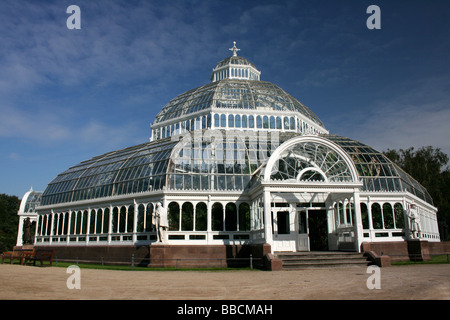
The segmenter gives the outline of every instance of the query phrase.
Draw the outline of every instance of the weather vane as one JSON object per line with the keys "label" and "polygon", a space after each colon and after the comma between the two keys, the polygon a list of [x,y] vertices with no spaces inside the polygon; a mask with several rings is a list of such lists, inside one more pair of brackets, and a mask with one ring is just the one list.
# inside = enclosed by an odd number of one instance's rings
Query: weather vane
{"label": "weather vane", "polygon": [[228,50],[233,51],[233,56],[237,56],[237,51],[239,51],[241,50],[237,48],[236,45],[236,41],[233,42],[234,46]]}

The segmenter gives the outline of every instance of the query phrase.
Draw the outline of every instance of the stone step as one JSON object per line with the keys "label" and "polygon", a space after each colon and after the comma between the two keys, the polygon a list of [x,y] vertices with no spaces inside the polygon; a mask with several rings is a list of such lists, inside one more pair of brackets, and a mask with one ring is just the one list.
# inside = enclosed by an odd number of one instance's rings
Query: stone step
{"label": "stone step", "polygon": [[364,257],[362,253],[348,252],[279,252],[274,254],[282,261],[283,269],[295,269],[318,268],[331,268],[340,267],[363,266],[367,266],[369,262],[366,257]]}

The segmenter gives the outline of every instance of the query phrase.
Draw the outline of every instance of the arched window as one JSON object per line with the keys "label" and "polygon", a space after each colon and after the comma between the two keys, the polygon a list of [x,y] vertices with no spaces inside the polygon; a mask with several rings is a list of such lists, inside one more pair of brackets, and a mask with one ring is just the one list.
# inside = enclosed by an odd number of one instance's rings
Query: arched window
{"label": "arched window", "polygon": [[169,230],[172,231],[179,231],[179,227],[180,209],[178,203],[174,202],[171,202],[168,207],[168,214]]}
{"label": "arched window", "polygon": [[295,123],[295,119],[294,117],[290,117],[290,128],[291,130],[295,130],[296,126]]}
{"label": "arched window", "polygon": [[270,129],[275,129],[275,118],[276,117],[272,116],[270,118]]}
{"label": "arched window", "polygon": [[69,213],[67,212],[66,211],[64,221],[63,234],[66,235],[68,234],[69,217]]}
{"label": "arched window", "polygon": [[394,207],[395,223],[397,229],[400,229],[405,228],[404,213],[403,207],[401,203],[395,203]]}
{"label": "arched window", "polygon": [[384,229],[393,229],[394,227],[394,219],[392,207],[390,203],[384,203],[383,206]]}
{"label": "arched window", "polygon": [[247,119],[247,115],[243,115],[242,118],[242,128],[247,128],[248,124]]}
{"label": "arched window", "polygon": [[261,116],[257,116],[256,118],[256,122],[257,128],[262,128],[262,120]]}
{"label": "arched window", "polygon": [[240,115],[236,115],[235,118],[235,126],[236,128],[240,128],[241,126],[241,119]]}
{"label": "arched window", "polygon": [[341,202],[339,202],[338,205],[339,221],[341,225],[345,225],[345,215],[344,204]]}
{"label": "arched window", "polygon": [[221,203],[214,203],[212,207],[211,217],[212,219],[212,230],[215,231],[223,231],[224,227],[223,222],[223,207]]}
{"label": "arched window", "polygon": [[234,128],[234,115],[230,114],[228,117],[228,127],[230,128]]}
{"label": "arched window", "polygon": [[106,234],[107,233],[109,232],[110,216],[110,210],[111,209],[107,208],[104,210],[103,221],[103,230],[102,232]]}
{"label": "arched window", "polygon": [[371,208],[372,214],[372,220],[373,228],[376,229],[383,229],[383,225],[382,216],[381,206],[377,203],[373,203]]}
{"label": "arched window", "polygon": [[64,220],[64,213],[60,213],[59,215],[58,224],[58,235],[62,235],[63,234]]}
{"label": "arched window", "polygon": [[225,230],[228,231],[236,231],[237,229],[237,209],[235,204],[230,202],[226,205],[225,214]]}
{"label": "arched window", "polygon": [[100,208],[98,211],[97,209],[96,222],[96,226],[95,233],[97,234],[101,234],[102,232],[103,213],[103,212],[102,208],[101,210]]}
{"label": "arched window", "polygon": [[81,234],[81,228],[82,224],[81,226],[82,220],[82,212],[80,211],[79,210],[76,214],[75,234]]}
{"label": "arched window", "polygon": [[129,232],[133,232],[134,222],[134,207],[135,206],[131,205],[128,207],[127,218],[126,231]]}
{"label": "arched window", "polygon": [[96,216],[97,214],[95,210],[91,210],[90,218],[89,229],[89,233],[91,234],[95,234],[96,230],[96,223],[97,219]]}
{"label": "arched window", "polygon": [[196,205],[195,224],[195,230],[198,231],[207,231],[207,206],[205,203],[201,202]]}
{"label": "arched window", "polygon": [[263,119],[263,127],[264,129],[268,129],[269,127],[269,120],[268,116],[264,116]]}
{"label": "arched window", "polygon": [[120,210],[119,227],[119,232],[123,233],[124,232],[126,231],[126,224],[127,212],[127,208],[124,206],[122,206]]}
{"label": "arched window", "polygon": [[289,119],[288,117],[284,117],[284,128],[285,130],[289,130],[290,129],[289,126]]}
{"label": "arched window", "polygon": [[239,230],[242,231],[249,231],[250,229],[250,207],[248,203],[241,203],[239,206]]}
{"label": "arched window", "polygon": [[[142,204],[141,203],[138,207],[137,223],[137,227],[136,231],[139,232],[144,232],[145,220],[145,206]],[[150,222],[151,224],[151,219]]]}
{"label": "arched window", "polygon": [[221,127],[225,128],[226,126],[226,116],[225,114],[221,114]]}
{"label": "arched window", "polygon": [[254,116],[252,115],[250,115],[248,119],[249,123],[248,121],[248,127],[250,128],[254,128]]}
{"label": "arched window", "polygon": [[181,226],[181,230],[184,231],[193,231],[193,222],[194,224],[193,215],[193,207],[192,203],[188,202],[185,202],[182,206]]}
{"label": "arched window", "polygon": [[276,128],[278,129],[282,129],[282,124],[281,119],[278,115],[276,118]]}
{"label": "arched window", "polygon": [[364,203],[360,203],[361,213],[362,222],[363,226],[363,229],[369,229],[369,218],[367,205]]}

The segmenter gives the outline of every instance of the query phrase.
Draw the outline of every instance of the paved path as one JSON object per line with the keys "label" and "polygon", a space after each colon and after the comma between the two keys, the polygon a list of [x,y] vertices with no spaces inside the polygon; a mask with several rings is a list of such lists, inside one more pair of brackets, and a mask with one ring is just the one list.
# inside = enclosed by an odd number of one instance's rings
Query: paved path
{"label": "paved path", "polygon": [[271,272],[261,271],[127,271],[80,269],[80,289],[68,289],[67,280],[72,274],[66,273],[67,268],[51,267],[38,267],[2,264],[0,268],[0,300],[37,299],[135,299],[188,300],[194,299],[207,300],[254,300],[349,299],[368,300],[385,299],[450,299],[450,265],[421,265],[395,266],[379,269],[381,289],[368,289],[366,280],[373,275],[367,272],[367,267],[357,267],[341,269],[321,269]]}

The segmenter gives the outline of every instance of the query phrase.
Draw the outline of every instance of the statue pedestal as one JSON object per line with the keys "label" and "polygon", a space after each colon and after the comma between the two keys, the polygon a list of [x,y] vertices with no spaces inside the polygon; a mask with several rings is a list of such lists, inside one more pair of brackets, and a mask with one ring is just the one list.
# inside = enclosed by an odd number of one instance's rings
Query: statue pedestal
{"label": "statue pedestal", "polygon": [[428,241],[424,240],[416,239],[412,239],[407,241],[408,247],[408,251],[409,257],[411,261],[421,261],[430,260],[431,258],[429,252],[429,246]]}

